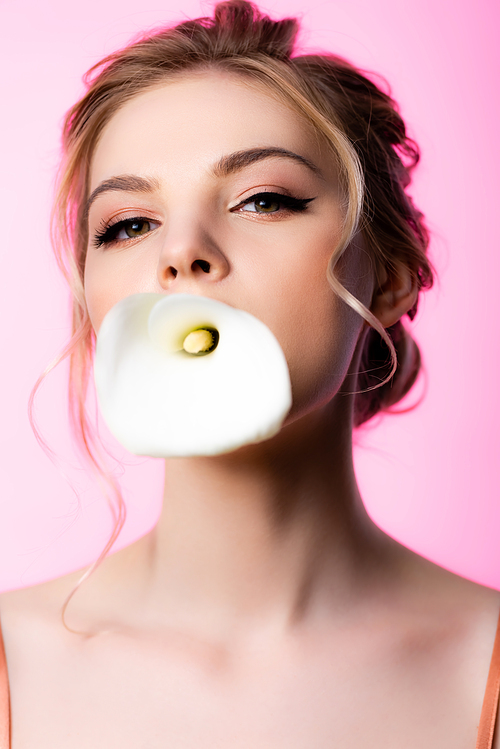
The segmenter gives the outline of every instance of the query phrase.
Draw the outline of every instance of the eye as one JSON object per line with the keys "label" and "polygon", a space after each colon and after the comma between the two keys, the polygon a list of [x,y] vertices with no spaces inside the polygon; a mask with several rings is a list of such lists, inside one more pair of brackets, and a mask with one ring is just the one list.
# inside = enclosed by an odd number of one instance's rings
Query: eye
{"label": "eye", "polygon": [[263,195],[246,204],[242,209],[253,212],[270,213],[278,211],[281,204],[274,196],[267,195]]}
{"label": "eye", "polygon": [[308,204],[315,198],[305,199],[295,198],[291,196],[273,192],[263,192],[254,195],[243,201],[233,209],[235,211],[266,214],[282,212],[297,212],[304,211]]}
{"label": "eye", "polygon": [[141,236],[147,233],[151,230],[150,222],[144,219],[140,219],[138,220],[134,220],[127,223],[122,227],[122,231],[130,238],[133,238],[137,236]]}
{"label": "eye", "polygon": [[158,228],[159,224],[143,217],[135,217],[122,220],[110,225],[103,222],[94,236],[93,243],[95,247],[100,247],[104,245],[110,245],[114,243],[125,241],[143,236]]}

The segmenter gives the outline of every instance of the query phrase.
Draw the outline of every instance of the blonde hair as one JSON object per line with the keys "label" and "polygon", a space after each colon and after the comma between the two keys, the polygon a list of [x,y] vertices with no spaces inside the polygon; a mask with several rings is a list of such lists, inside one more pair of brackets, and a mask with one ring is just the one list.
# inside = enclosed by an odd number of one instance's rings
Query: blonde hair
{"label": "blonde hair", "polygon": [[[85,302],[83,281],[88,234],[84,205],[89,194],[89,171],[92,155],[103,129],[120,107],[137,95],[190,71],[219,70],[234,73],[266,88],[299,113],[327,143],[339,173],[344,202],[344,222],[342,236],[329,264],[328,279],[333,290],[367,322],[370,329],[365,339],[354,406],[356,426],[399,401],[413,385],[420,367],[420,353],[401,321],[386,331],[372,313],[341,284],[335,273],[336,264],[357,230],[361,231],[373,259],[376,273],[383,268],[389,275],[402,265],[408,268],[419,289],[431,287],[434,273],[426,254],[429,238],[421,215],[405,191],[420,154],[417,145],[407,137],[405,126],[394,101],[349,62],[330,54],[292,56],[299,26],[296,19],[271,20],[247,0],[231,0],[216,5],[213,18],[198,18],[145,35],[93,66],[84,78],[88,92],[67,113],[63,129],[63,155],[52,219],[52,238],[58,262],[73,294],[72,338],[62,355],[70,358],[69,395],[71,421],[80,443],[98,472],[104,475],[97,445],[84,407],[95,341]],[[123,498],[114,484],[116,527],[112,537],[88,573],[106,556],[125,520]],[[413,319],[418,304],[407,314]]]}

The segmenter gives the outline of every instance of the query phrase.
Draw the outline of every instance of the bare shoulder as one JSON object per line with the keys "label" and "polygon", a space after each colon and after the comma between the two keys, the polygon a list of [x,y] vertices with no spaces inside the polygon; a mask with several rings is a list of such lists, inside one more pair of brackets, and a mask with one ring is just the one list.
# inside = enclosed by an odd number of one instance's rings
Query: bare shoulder
{"label": "bare shoulder", "polygon": [[82,575],[83,569],[60,577],[31,586],[0,593],[0,617],[7,617],[39,614],[41,616],[52,613],[57,605],[61,606],[61,600],[64,601],[65,596],[69,594]]}
{"label": "bare shoulder", "polygon": [[395,554],[400,558],[393,566],[398,569],[399,586],[395,589],[400,593],[399,604],[403,614],[406,610],[416,623],[428,622],[430,626],[445,627],[467,638],[476,632],[479,637],[484,637],[486,644],[492,644],[500,614],[500,591],[465,578],[436,564],[409,550],[400,547]]}
{"label": "bare shoulder", "polygon": [[500,612],[500,595],[499,591],[466,578],[444,568],[406,549],[405,555],[409,579],[417,597],[424,604],[426,600],[434,606],[440,601],[443,608],[449,607],[463,609],[464,614],[483,611],[488,615],[492,610],[498,616]]}
{"label": "bare shoulder", "polygon": [[61,636],[61,632],[65,632],[61,617],[64,603],[66,598],[75,587],[82,574],[82,570],[29,587],[0,593],[0,621],[8,660],[13,661],[17,652],[30,650],[32,646],[40,647],[41,643],[45,645],[52,636]]}
{"label": "bare shoulder", "polygon": [[[412,736],[410,746],[440,746],[473,747],[500,610],[500,593],[447,571],[406,550],[395,548],[390,580],[385,578],[379,595],[363,608],[365,616],[353,613],[348,631],[334,626],[322,629],[315,647],[283,649],[287,659],[281,673],[275,672],[271,683],[268,665],[260,673],[252,656],[245,689],[255,688],[255,693],[287,693],[295,708],[276,718],[277,731],[288,737],[291,713],[304,723],[322,725],[328,740],[316,742],[318,746],[342,745],[339,736],[352,718],[345,695],[357,694],[357,707],[363,714],[366,731],[358,745],[387,746],[385,726],[380,727],[378,715],[391,715],[391,731],[395,737]],[[71,746],[97,746],[95,736],[109,730],[114,736],[105,746],[132,746],[128,730],[144,732],[144,723],[123,729],[124,717],[137,715],[138,694],[142,695],[139,713],[148,715],[156,733],[174,745],[174,735],[184,737],[186,721],[176,729],[174,716],[205,715],[205,682],[192,681],[194,660],[183,660],[178,638],[169,649],[166,630],[159,639],[147,636],[147,648],[129,638],[97,638],[93,641],[76,638],[62,626],[61,613],[64,602],[83,574],[82,570],[52,581],[0,595],[0,614],[4,630],[13,704],[13,720],[28,747],[36,745],[32,735],[43,727],[53,746],[67,746],[66,733],[79,729],[86,742]],[[111,572],[105,574],[103,586],[84,583],[77,595],[76,611],[102,618],[119,607],[121,599],[111,597]],[[210,682],[210,694],[214,695],[215,731],[227,724],[227,691],[217,692],[217,680]],[[103,591],[108,591],[109,609],[102,606]],[[89,722],[89,698],[95,706]],[[161,690],[150,690],[150,684],[162,684]],[[382,685],[375,695],[371,685]],[[239,706],[236,687],[234,705]],[[396,738],[392,746],[405,743]],[[72,608],[71,625],[76,620]],[[310,703],[303,697],[314,695]],[[493,748],[500,749],[499,738]],[[165,703],[173,707],[165,712]],[[64,723],[61,714],[69,716]]]}
{"label": "bare shoulder", "polygon": [[408,622],[411,637],[424,647],[427,642],[431,651],[446,654],[448,658],[447,667],[457,680],[463,680],[474,695],[483,696],[495,638],[500,619],[500,591],[474,582],[441,567],[410,551],[405,551],[402,555],[403,580],[400,610],[404,622]]}
{"label": "bare shoulder", "polygon": [[[141,548],[141,539],[115,553],[107,557],[93,570],[88,566],[48,581],[20,589],[0,593],[0,616],[3,631],[9,630],[15,624],[17,628],[51,625],[66,632],[62,620],[63,607],[69,596],[74,593],[70,605],[71,626],[84,629],[93,621],[114,618],[119,622],[121,614],[133,605],[133,587],[137,566],[135,562],[137,553]],[[134,588],[140,590],[140,586],[136,584]]]}
{"label": "bare shoulder", "polygon": [[[443,707],[449,697],[449,714],[455,720],[446,727],[449,734],[457,733],[457,743],[469,731],[468,745],[473,746],[472,728],[477,732],[500,614],[500,592],[462,577],[408,550],[400,549],[395,551],[399,558],[398,568],[400,584],[396,586],[397,601],[392,603],[390,612],[395,626],[391,633],[395,643],[400,639],[404,675],[410,673],[412,683],[427,683],[426,691],[431,695],[431,701],[438,701]],[[493,749],[500,749],[500,731],[496,731]],[[416,689],[413,697],[423,705],[424,698]]]}

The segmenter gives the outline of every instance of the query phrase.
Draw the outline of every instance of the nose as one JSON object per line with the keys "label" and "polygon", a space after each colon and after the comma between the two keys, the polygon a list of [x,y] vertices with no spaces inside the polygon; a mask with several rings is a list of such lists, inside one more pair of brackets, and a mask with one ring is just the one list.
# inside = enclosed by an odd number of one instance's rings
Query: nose
{"label": "nose", "polygon": [[163,244],[159,258],[157,271],[158,281],[161,287],[166,290],[176,286],[180,286],[182,282],[211,283],[219,281],[226,277],[229,272],[229,263],[224,253],[212,235],[206,230],[191,221],[185,221],[169,228]]}

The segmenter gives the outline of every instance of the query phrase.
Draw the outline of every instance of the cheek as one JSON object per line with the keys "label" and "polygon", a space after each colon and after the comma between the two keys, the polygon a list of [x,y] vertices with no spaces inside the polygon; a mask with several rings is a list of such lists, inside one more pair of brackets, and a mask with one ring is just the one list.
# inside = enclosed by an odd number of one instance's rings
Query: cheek
{"label": "cheek", "polygon": [[97,333],[106,314],[121,297],[118,291],[118,286],[115,278],[114,283],[105,264],[96,261],[90,252],[86,258],[84,278],[84,285],[85,299],[91,323],[96,333]]}
{"label": "cheek", "polygon": [[[292,273],[287,274],[285,267],[274,289],[268,289],[265,298],[267,304],[260,303],[260,316],[269,326],[280,342],[289,365],[293,394],[293,414],[297,415],[328,402],[339,389],[349,369],[363,325],[363,319],[332,290],[327,278],[327,268],[331,253],[330,248],[315,258],[315,262],[297,263]],[[369,305],[372,287],[372,279],[368,257],[362,248],[352,246],[348,248],[336,275],[344,286],[365,305]]]}
{"label": "cheek", "polygon": [[151,279],[156,277],[143,259],[142,263],[138,263],[132,254],[106,253],[89,249],[85,264],[84,283],[85,299],[90,319],[95,332],[97,333],[105,316],[118,301],[130,295],[142,291],[158,292],[156,286]]}
{"label": "cheek", "polygon": [[291,324],[283,334],[283,346],[289,365],[294,397],[294,411],[300,412],[325,403],[331,399],[339,389],[348,371],[362,326],[361,318],[351,309],[328,287],[323,297],[309,298],[305,304],[297,308],[290,320]]}

